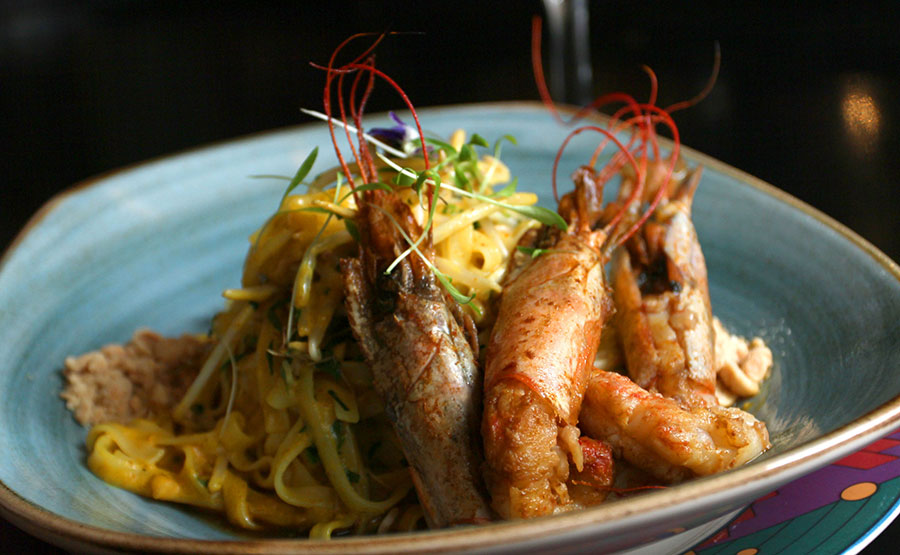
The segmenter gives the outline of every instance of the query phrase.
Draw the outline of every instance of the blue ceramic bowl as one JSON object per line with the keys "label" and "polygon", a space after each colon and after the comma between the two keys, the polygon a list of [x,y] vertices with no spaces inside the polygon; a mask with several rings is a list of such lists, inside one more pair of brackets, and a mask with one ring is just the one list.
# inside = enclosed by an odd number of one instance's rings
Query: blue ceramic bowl
{"label": "blue ceramic bowl", "polygon": [[[128,339],[136,328],[146,326],[167,334],[205,330],[210,317],[222,307],[221,290],[237,285],[249,235],[277,206],[283,183],[250,178],[255,174],[292,174],[314,145],[328,151],[327,131],[321,123],[256,136],[159,160],[103,176],[52,200],[33,219],[4,256],[0,274],[0,513],[21,527],[62,546],[82,550],[112,549],[233,553],[265,550],[272,553],[326,551],[389,552],[617,549],[652,544],[654,550],[682,550],[760,494],[849,453],[900,424],[900,268],[850,230],[786,194],[724,164],[688,150],[687,161],[707,167],[695,204],[695,221],[707,259],[714,312],[739,335],[761,335],[772,347],[776,363],[771,378],[751,407],[770,429],[773,449],[745,467],[669,489],[560,516],[455,530],[321,542],[251,537],[183,507],[150,501],[105,484],[86,469],[83,441],[87,431],[75,423],[58,396],[63,384],[60,372],[64,357]],[[548,186],[552,157],[566,133],[536,103],[474,105],[421,111],[426,130],[445,136],[459,126],[492,140],[507,132],[518,138],[518,147],[506,146],[503,156],[524,189],[538,191],[544,204],[553,205]],[[561,176],[588,159],[596,141],[574,141],[563,160]],[[321,156],[314,172],[330,167],[329,156]]]}

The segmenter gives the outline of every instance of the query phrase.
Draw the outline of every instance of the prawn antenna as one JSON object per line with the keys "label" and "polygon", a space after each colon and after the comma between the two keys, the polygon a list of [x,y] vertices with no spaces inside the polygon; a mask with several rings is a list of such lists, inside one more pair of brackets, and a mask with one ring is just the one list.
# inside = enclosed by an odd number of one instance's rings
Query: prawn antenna
{"label": "prawn antenna", "polygon": [[[430,162],[425,143],[425,137],[415,108],[402,88],[389,76],[375,67],[373,51],[387,35],[406,34],[423,34],[415,32],[391,32],[379,33],[358,33],[347,38],[334,50],[326,67],[310,61],[310,66],[326,71],[326,81],[323,92],[323,106],[333,145],[343,173],[351,187],[355,187],[353,176],[337,142],[331,97],[334,78],[338,76],[337,82],[339,120],[342,124],[364,181],[375,179],[373,175],[363,177],[367,169],[374,175],[374,165],[371,155],[367,150],[367,144],[361,123],[361,118],[366,103],[371,94],[376,76],[385,81],[396,91],[412,114],[422,145],[422,152],[425,169],[430,169]],[[335,60],[339,52],[352,40],[372,35],[378,37],[363,52],[355,57],[352,61],[335,68]],[[360,149],[354,148],[350,136],[347,109],[344,102],[342,90],[344,76],[351,73],[358,73],[351,85],[349,115],[356,125]],[[369,78],[359,101],[357,92],[362,74],[367,74]]]}
{"label": "prawn antenna", "polygon": [[650,80],[651,85],[651,89],[650,96],[647,103],[655,106],[658,90],[658,80],[656,75],[652,68],[647,65],[642,65],[642,69],[647,73]]}
{"label": "prawn antenna", "polygon": [[[333,147],[343,174],[359,206],[366,204],[359,196],[360,192],[351,167],[340,148],[335,130],[336,125],[342,126],[355,162],[357,175],[364,185],[378,183],[377,168],[362,123],[362,117],[377,80],[382,80],[395,90],[411,113],[422,146],[421,150],[425,171],[429,172],[431,165],[424,133],[416,110],[405,91],[388,75],[375,66],[375,50],[386,36],[402,33],[385,31],[381,33],[358,33],[344,40],[332,53],[326,66],[311,62],[312,67],[326,71],[326,77],[323,92],[323,107]],[[352,41],[362,37],[375,37],[367,47],[349,62],[342,65],[335,64],[338,54]],[[429,212],[436,201],[434,184],[429,180],[427,184],[427,195]],[[337,103],[338,119],[333,116],[332,96],[336,92],[338,99]],[[352,79],[349,84],[349,94],[345,97],[345,79],[352,74]],[[378,194],[377,190],[366,187],[365,196]],[[425,233],[430,244],[432,233],[430,226]],[[351,134],[354,130],[356,134],[355,141]]]}
{"label": "prawn antenna", "polygon": [[622,102],[630,106],[633,110],[637,110],[638,105],[633,97],[622,92],[608,93],[597,97],[590,103],[582,107],[567,121],[563,119],[559,112],[547,86],[544,72],[541,51],[542,53],[542,18],[534,15],[532,22],[531,54],[533,73],[540,98],[543,104],[558,122],[564,124],[572,124],[582,119],[593,111],[598,111],[603,106],[617,102]]}
{"label": "prawn antenna", "polygon": [[664,109],[670,114],[675,111],[684,109],[695,105],[704,99],[712,90],[716,84],[720,69],[721,63],[721,51],[719,41],[714,41],[714,60],[711,74],[704,88],[696,95],[690,99],[675,103]]}
{"label": "prawn antenna", "polygon": [[531,53],[533,73],[540,97],[542,102],[556,120],[560,123],[565,123],[559,113],[552,98],[546,83],[543,67],[541,50],[542,20],[540,16],[534,16],[532,19],[532,30]]}
{"label": "prawn antenna", "polygon": [[[639,219],[621,236],[615,242],[615,246],[621,245],[639,229],[650,216],[656,208],[667,191],[676,164],[680,153],[680,136],[676,125],[668,112],[656,106],[650,105],[644,105],[645,110],[657,113],[653,120],[655,122],[659,121],[665,124],[671,130],[673,137],[673,146],[669,164],[666,170],[666,174],[651,203],[643,213]],[[631,196],[622,209],[623,210],[628,206],[632,200]],[[635,191],[639,188],[635,186]],[[638,179],[637,173],[635,178]]]}
{"label": "prawn antenna", "polygon": [[[326,67],[311,62],[310,66],[327,71],[323,91],[323,109],[326,115],[330,138],[341,168],[351,188],[356,188],[352,173],[339,147],[334,127],[332,105],[331,107],[332,85],[335,75],[346,73],[335,67],[335,61],[339,53],[351,42],[359,38],[374,36],[378,37],[360,54],[352,62],[357,62],[368,56],[384,38],[386,34],[364,33],[357,33],[350,36],[339,44],[332,53]],[[339,78],[338,86],[339,108],[341,115],[341,120],[346,125],[346,117],[341,91],[342,79]],[[352,141],[350,141],[354,156],[358,159],[358,154],[352,147]],[[345,131],[350,137],[345,125]]]}
{"label": "prawn antenna", "polygon": [[[615,144],[625,156],[634,169],[637,182],[642,185],[644,178],[644,170],[638,163],[629,149],[616,137],[612,131],[597,125],[585,125],[574,129],[568,134],[558,150],[554,160],[552,172],[552,185],[555,197],[557,194],[557,176],[559,163],[564,152],[567,146],[574,137],[586,131],[591,131],[599,133]],[[618,212],[623,213],[634,199],[630,198],[640,196],[640,187],[635,187],[629,200]],[[607,224],[603,231],[608,234],[614,225]],[[615,220],[616,221],[622,217],[617,213]]]}

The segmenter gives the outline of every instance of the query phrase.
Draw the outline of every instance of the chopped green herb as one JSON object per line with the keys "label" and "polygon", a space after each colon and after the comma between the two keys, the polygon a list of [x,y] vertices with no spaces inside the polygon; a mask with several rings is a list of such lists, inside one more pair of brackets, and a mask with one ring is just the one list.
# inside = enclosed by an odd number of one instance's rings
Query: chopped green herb
{"label": "chopped green herb", "polygon": [[336,392],[330,389],[329,388],[328,393],[335,401],[344,411],[349,411],[349,409],[345,403],[340,399]]}
{"label": "chopped green herb", "polygon": [[341,380],[340,362],[333,358],[329,358],[316,363],[315,367],[317,371],[326,372],[337,380]]}
{"label": "chopped green herb", "polygon": [[280,301],[272,304],[267,312],[267,317],[269,321],[276,330],[280,332],[282,331],[282,327],[283,325],[278,315],[278,310],[284,306],[287,302],[285,299]]}
{"label": "chopped green herb", "polygon": [[367,452],[367,460],[371,461],[375,456],[377,450],[381,447],[382,443],[381,441],[375,441],[369,448]]}
{"label": "chopped green herb", "polygon": [[314,446],[310,446],[303,452],[309,462],[314,465],[317,465],[321,463],[321,460],[316,447]]}
{"label": "chopped green herb", "polygon": [[355,221],[350,219],[343,219],[346,228],[348,232],[351,236],[357,243],[360,242],[360,237],[357,225]]}

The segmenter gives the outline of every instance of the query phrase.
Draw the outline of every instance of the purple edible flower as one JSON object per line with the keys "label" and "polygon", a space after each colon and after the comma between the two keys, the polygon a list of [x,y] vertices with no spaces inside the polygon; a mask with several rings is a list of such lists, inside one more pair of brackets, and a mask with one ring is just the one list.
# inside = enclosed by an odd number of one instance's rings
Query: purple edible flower
{"label": "purple edible flower", "polygon": [[392,119],[398,125],[387,128],[373,128],[368,131],[369,135],[388,145],[404,152],[410,153],[416,150],[408,143],[419,137],[415,128],[410,126],[405,123],[392,111],[388,113]]}

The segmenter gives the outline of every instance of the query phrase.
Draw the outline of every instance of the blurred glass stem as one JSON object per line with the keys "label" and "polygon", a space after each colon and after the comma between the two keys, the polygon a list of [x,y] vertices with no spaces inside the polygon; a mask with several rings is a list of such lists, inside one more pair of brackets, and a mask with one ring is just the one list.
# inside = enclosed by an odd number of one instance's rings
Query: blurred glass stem
{"label": "blurred glass stem", "polygon": [[589,13],[587,0],[543,0],[550,37],[549,62],[550,91],[554,99],[558,102],[580,105],[587,104],[591,99],[592,68],[590,60],[589,27]]}

